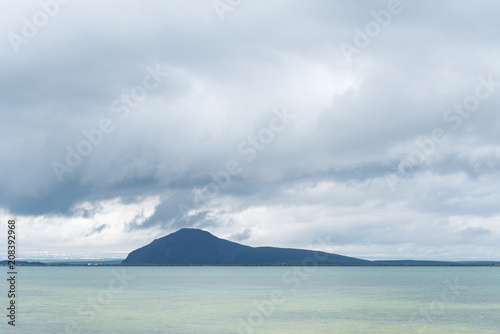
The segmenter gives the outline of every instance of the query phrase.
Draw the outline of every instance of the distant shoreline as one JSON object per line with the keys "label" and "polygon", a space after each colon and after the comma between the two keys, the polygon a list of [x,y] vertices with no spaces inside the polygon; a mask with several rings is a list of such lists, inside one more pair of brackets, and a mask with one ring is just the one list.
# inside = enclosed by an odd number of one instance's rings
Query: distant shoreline
{"label": "distant shoreline", "polygon": [[[42,264],[18,264],[17,267],[21,266],[22,267],[500,267],[500,263],[492,263],[488,264],[484,263],[470,264],[362,264],[364,265],[356,264],[347,264],[343,265],[335,264],[319,264],[315,265],[293,264],[285,264],[281,265],[277,264],[201,264],[203,265],[195,264],[101,264],[97,263],[93,264],[63,264],[65,263],[49,264],[44,263]],[[0,266],[8,266],[5,264],[1,264]]]}

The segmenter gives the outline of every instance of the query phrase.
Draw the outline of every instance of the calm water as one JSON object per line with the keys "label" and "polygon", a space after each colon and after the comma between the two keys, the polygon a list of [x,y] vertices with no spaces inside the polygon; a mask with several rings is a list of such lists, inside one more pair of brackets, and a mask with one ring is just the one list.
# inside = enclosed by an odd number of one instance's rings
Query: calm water
{"label": "calm water", "polygon": [[[461,268],[439,267],[346,267],[70,267],[21,267],[19,271],[17,325],[12,331],[18,333],[225,333],[440,333],[500,333],[500,267]],[[0,332],[12,332],[4,317]]]}

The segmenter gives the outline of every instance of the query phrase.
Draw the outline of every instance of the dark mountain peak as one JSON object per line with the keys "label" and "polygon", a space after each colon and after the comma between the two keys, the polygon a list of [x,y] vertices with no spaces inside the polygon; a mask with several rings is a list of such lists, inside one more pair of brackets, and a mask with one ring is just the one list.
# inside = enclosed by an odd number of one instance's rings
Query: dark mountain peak
{"label": "dark mountain peak", "polygon": [[172,233],[171,235],[178,234],[203,234],[210,235],[214,236],[209,232],[204,230],[193,228],[182,228],[177,231]]}
{"label": "dark mountain peak", "polygon": [[226,240],[218,238],[209,232],[204,230],[192,228],[183,228],[161,238],[152,241],[158,243],[162,243],[183,244],[193,246],[202,246],[207,243],[230,242]]}
{"label": "dark mountain peak", "polygon": [[220,238],[218,238],[209,232],[204,230],[193,228],[182,228],[177,231],[171,234],[164,237],[163,238],[171,236],[196,237],[210,237],[218,239]]}
{"label": "dark mountain peak", "polygon": [[127,264],[185,264],[231,264],[237,256],[251,247],[238,244],[227,240],[221,239],[204,230],[188,228],[183,228],[171,234],[155,240],[148,245],[131,252],[128,256],[122,263]]}
{"label": "dark mountain peak", "polygon": [[187,265],[191,264],[200,265],[210,264],[214,265],[249,264],[253,265],[266,264],[288,264],[299,265],[319,254],[321,258],[321,264],[364,264],[368,262],[364,260],[333,254],[296,249],[288,249],[269,247],[250,247],[219,238],[204,230],[189,228],[183,228],[175,232],[155,240],[151,243],[130,253],[122,264],[158,264]]}

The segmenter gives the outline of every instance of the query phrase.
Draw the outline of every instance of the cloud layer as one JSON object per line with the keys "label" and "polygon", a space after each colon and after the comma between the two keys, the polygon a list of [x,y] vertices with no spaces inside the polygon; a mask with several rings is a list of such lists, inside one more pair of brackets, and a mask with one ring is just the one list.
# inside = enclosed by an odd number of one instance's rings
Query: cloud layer
{"label": "cloud layer", "polygon": [[221,12],[211,1],[113,1],[109,2],[44,0],[1,3],[0,105],[1,123],[0,202],[3,220],[15,216],[21,223],[26,256],[39,257],[63,253],[91,255],[98,246],[100,256],[126,252],[182,227],[204,228],[219,236],[256,246],[310,247],[364,258],[499,259],[500,181],[500,125],[499,4],[489,1],[443,1],[435,4],[407,1],[372,1],[364,4],[345,1],[245,1]]}

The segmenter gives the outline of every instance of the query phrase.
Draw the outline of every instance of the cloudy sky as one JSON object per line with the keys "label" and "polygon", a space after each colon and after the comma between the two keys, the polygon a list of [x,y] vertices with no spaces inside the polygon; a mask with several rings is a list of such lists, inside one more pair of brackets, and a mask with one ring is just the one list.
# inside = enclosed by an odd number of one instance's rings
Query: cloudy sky
{"label": "cloudy sky", "polygon": [[0,3],[0,128],[0,218],[5,231],[7,219],[17,219],[20,257],[33,259],[109,257],[124,258],[128,252],[183,227],[203,228],[222,238],[254,246],[273,246],[316,249],[369,259],[404,259],[500,260],[500,47],[498,43],[500,4],[493,1],[333,1],[235,0],[105,1],[60,0],[22,1],[7,0]]}

